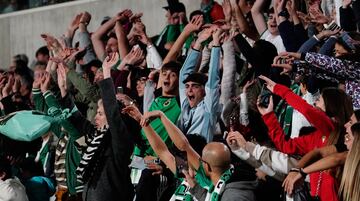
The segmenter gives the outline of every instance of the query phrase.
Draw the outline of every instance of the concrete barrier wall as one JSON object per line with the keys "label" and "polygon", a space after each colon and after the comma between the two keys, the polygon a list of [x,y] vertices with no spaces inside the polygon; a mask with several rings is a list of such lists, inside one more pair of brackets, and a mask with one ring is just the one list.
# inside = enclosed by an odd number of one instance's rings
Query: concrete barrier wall
{"label": "concrete barrier wall", "polygon": [[[38,8],[2,15],[0,15],[0,68],[5,69],[9,67],[11,57],[16,54],[24,53],[28,56],[30,61],[34,60],[36,50],[41,46],[45,44],[40,37],[40,33],[51,33],[57,36],[61,36],[66,29],[72,18],[75,14],[86,10],[92,14],[92,20],[88,27],[89,31],[94,31],[100,24],[104,16],[112,16],[119,11],[125,8],[130,8],[135,12],[143,12],[143,21],[147,28],[147,33],[151,36],[159,33],[166,24],[165,11],[162,7],[167,5],[166,0],[80,0],[72,2]],[[187,9],[187,16],[192,11],[200,7],[200,0],[181,0],[185,5]]]}

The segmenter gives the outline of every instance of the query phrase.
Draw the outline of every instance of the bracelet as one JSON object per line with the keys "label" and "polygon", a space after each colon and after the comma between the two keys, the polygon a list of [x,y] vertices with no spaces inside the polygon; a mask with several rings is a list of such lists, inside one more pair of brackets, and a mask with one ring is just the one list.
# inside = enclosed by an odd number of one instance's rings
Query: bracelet
{"label": "bracelet", "polygon": [[300,173],[300,169],[298,168],[291,168],[289,172],[296,172]]}
{"label": "bracelet", "polygon": [[305,178],[307,175],[307,173],[305,173],[303,168],[300,168],[300,173],[303,178]]}

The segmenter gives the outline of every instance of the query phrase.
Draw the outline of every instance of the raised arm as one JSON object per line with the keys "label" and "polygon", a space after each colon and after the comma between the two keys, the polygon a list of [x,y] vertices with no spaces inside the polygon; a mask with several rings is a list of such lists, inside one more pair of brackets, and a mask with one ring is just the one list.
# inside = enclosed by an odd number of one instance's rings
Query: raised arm
{"label": "raised arm", "polygon": [[266,31],[267,29],[267,27],[265,19],[263,15],[264,8],[266,0],[256,0],[252,8],[251,7],[251,12],[254,23],[259,34],[260,35]]}
{"label": "raised arm", "polygon": [[79,38],[79,48],[82,49],[82,48],[86,49],[85,55],[83,56],[83,60],[85,64],[87,64],[93,60],[97,58],[96,57],[91,40],[90,34],[89,33],[87,29],[87,27],[91,20],[91,15],[87,12],[83,12],[81,18],[80,17],[79,27],[79,31],[77,35]]}
{"label": "raised arm", "polygon": [[187,153],[188,164],[196,170],[200,167],[200,157],[198,153],[192,148],[186,137],[177,126],[172,123],[166,116],[165,114],[160,111],[156,111],[158,112],[144,114],[144,115],[142,119],[141,124],[143,126],[148,124],[149,119],[154,118],[160,118],[170,138],[173,142],[176,147],[181,151],[186,151]]}
{"label": "raised arm", "polygon": [[[133,139],[130,132],[136,132],[128,129],[134,127],[133,123],[127,126],[120,112],[120,108],[117,102],[115,94],[115,88],[113,82],[111,78],[111,70],[115,64],[119,61],[119,53],[113,53],[112,55],[107,57],[104,62],[103,65],[104,80],[99,83],[103,104],[111,135],[111,140],[112,150],[115,156],[119,160],[123,160],[127,161],[125,164],[130,161],[130,156],[132,152],[133,144]],[[137,132],[139,132],[141,130],[139,129]],[[131,133],[135,135],[136,133]]]}
{"label": "raised arm", "polygon": [[127,38],[127,36],[121,22],[126,21],[128,21],[132,14],[131,10],[126,10],[121,13],[121,17],[116,21],[115,26],[115,33],[117,38],[118,46],[118,50],[120,55],[120,59],[122,59],[128,54],[129,50],[129,46]]}
{"label": "raised arm", "polygon": [[351,80],[360,80],[360,75],[358,72],[359,66],[360,68],[360,64],[359,62],[355,62],[344,60],[339,59],[332,57],[316,53],[306,53],[305,56],[305,61],[306,61],[314,66],[343,77],[347,78]]}
{"label": "raised arm", "polygon": [[113,17],[105,23],[98,28],[91,36],[91,38],[95,52],[99,60],[103,61],[106,55],[105,49],[105,45],[102,40],[102,37],[106,35],[110,29],[112,29],[117,21],[123,18],[123,12],[118,13],[117,15]]}
{"label": "raised arm", "polygon": [[[151,126],[150,124],[143,126],[143,130],[150,145],[156,154],[165,164],[175,175],[176,171],[176,164],[175,157],[171,154],[163,140],[161,138],[155,131]],[[153,112],[148,112],[151,113],[158,113],[161,111],[151,111]],[[148,113],[144,113],[145,118],[147,115],[148,117]],[[160,116],[160,114],[156,114],[154,115]]]}
{"label": "raised arm", "polygon": [[67,29],[65,33],[64,34],[65,38],[64,38],[66,42],[68,47],[71,47],[72,45],[72,40],[76,31],[79,27],[80,20],[83,14],[84,13],[80,13],[76,15],[75,15]]}
{"label": "raised arm", "polygon": [[233,44],[231,40],[229,40],[224,42],[222,46],[223,52],[223,73],[221,83],[221,90],[220,103],[225,104],[229,99],[235,95],[235,85],[236,67],[235,52]]}
{"label": "raised arm", "polygon": [[[230,0],[231,6],[234,12],[236,21],[239,26],[239,31],[244,34],[248,37],[254,40],[256,40],[257,39],[259,35],[256,33],[255,33],[253,29],[251,29],[246,19],[245,18],[243,13],[239,6],[236,2],[236,0]],[[239,3],[240,5],[240,1],[244,1],[242,0],[240,0]]]}
{"label": "raised arm", "polygon": [[277,84],[268,78],[264,76],[260,76],[259,78],[264,80],[267,84],[267,88],[273,93],[279,96],[283,99],[291,106],[305,116],[305,117],[313,126],[321,131],[323,135],[327,135],[327,136],[334,130],[334,126],[331,119],[322,111],[316,108],[309,104],[303,99],[299,96],[292,92],[288,87],[278,84]]}
{"label": "raised arm", "polygon": [[179,54],[184,44],[189,36],[194,32],[199,30],[203,24],[203,17],[199,15],[200,16],[195,16],[190,23],[187,24],[184,29],[176,40],[163,61],[163,63],[167,63],[171,61],[176,61]]}
{"label": "raised arm", "polygon": [[[220,36],[223,30],[219,29],[218,29],[214,31],[213,36],[213,45],[214,45],[211,51],[211,55],[209,67],[208,80],[206,84],[205,85],[205,90],[206,94],[204,98],[204,102],[209,112],[212,114],[210,118],[211,118],[212,125],[215,125],[218,116],[217,113],[221,111],[219,110],[220,92],[220,86],[219,88],[220,80],[220,55],[221,57]],[[208,137],[207,141],[212,141],[212,136],[206,136]]]}

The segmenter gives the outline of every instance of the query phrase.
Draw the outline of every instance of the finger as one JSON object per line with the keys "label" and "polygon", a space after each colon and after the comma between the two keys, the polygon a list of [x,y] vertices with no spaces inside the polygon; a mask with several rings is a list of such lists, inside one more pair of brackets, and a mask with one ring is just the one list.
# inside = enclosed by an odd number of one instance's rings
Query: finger
{"label": "finger", "polygon": [[271,81],[268,77],[262,75],[258,76],[259,78],[259,79],[263,80],[267,83],[269,83]]}
{"label": "finger", "polygon": [[270,98],[268,108],[272,108],[273,106],[273,96],[270,96]]}

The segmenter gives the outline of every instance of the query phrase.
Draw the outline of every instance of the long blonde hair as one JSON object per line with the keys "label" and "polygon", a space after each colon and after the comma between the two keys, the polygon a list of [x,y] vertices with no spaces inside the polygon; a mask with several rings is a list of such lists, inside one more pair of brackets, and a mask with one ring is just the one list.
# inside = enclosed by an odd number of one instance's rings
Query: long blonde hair
{"label": "long blonde hair", "polygon": [[355,123],[351,128],[352,133],[354,137],[353,143],[351,148],[347,156],[347,158],[344,167],[343,175],[341,180],[340,191],[343,201],[356,201],[360,200],[360,188],[359,190],[360,184],[360,123]]}

